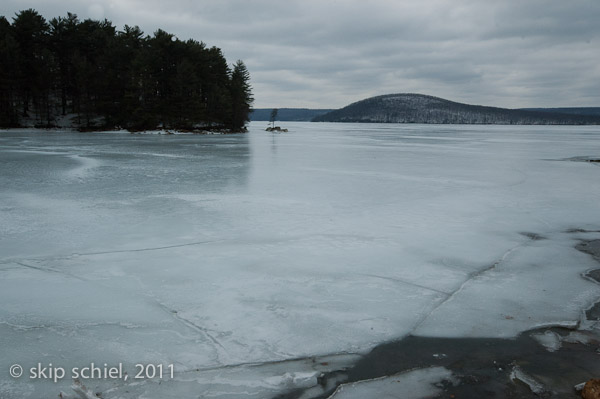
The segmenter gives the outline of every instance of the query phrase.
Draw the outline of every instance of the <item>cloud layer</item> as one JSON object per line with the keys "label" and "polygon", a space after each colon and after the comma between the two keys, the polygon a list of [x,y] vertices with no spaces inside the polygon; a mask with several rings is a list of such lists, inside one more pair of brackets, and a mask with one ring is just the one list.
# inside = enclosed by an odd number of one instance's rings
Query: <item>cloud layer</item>
{"label": "cloud layer", "polygon": [[279,1],[275,0],[172,0],[168,2],[156,0],[100,0],[87,2],[71,0],[4,0],[0,6],[0,14],[11,18],[18,10],[33,7],[48,19],[74,11],[80,18],[107,18],[120,28],[125,24],[138,25],[148,34],[160,28],[175,34],[181,39],[193,38],[221,48],[229,61],[244,60],[251,73],[256,107],[292,107],[335,108],[374,95],[399,92],[413,92],[434,95],[461,102],[509,107],[548,106],[600,106],[600,2],[596,0],[451,0],[340,0],[336,1],[296,0]]}

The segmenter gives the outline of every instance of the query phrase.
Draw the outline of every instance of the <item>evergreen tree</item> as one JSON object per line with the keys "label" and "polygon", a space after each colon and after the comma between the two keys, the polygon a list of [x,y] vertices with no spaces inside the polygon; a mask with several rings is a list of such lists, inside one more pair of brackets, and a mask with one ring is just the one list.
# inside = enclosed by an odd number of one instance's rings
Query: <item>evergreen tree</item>
{"label": "evergreen tree", "polygon": [[253,100],[250,83],[250,75],[243,61],[239,60],[234,65],[233,71],[231,77],[231,116],[230,125],[233,130],[240,130],[244,128],[246,122],[249,121],[249,116]]}
{"label": "evergreen tree", "polygon": [[230,70],[224,57],[220,49],[213,47],[207,50],[207,78],[203,90],[205,93],[209,126],[220,128],[226,127],[230,119],[231,109],[231,96],[229,88],[230,78]]}
{"label": "evergreen tree", "polygon": [[141,102],[143,98],[143,90],[142,85],[144,73],[144,65],[141,59],[141,55],[145,50],[146,43],[141,29],[137,26],[131,27],[125,24],[124,31],[117,33],[116,43],[113,56],[115,63],[113,67],[117,72],[119,77],[118,89],[118,94],[120,98],[119,106],[114,115],[116,125],[121,127],[132,128],[136,127],[141,124],[140,121],[146,120],[146,116],[140,115],[141,111]]}
{"label": "evergreen tree", "polygon": [[77,28],[79,24],[76,14],[68,13],[66,18],[61,17],[53,18],[50,22],[50,47],[54,55],[54,60],[58,67],[56,87],[58,88],[60,95],[60,103],[61,115],[66,115],[68,111],[68,99],[74,97],[75,92],[74,81],[74,61],[73,56],[78,38]]}
{"label": "evergreen tree", "polygon": [[[32,9],[18,12],[13,20],[12,27],[18,48],[16,60],[18,67],[14,77],[17,85],[17,94],[22,106],[21,112],[23,117],[35,117],[41,123],[44,115],[48,117],[49,92],[52,70],[50,63],[50,54],[48,50],[48,36],[49,26],[44,18]],[[35,115],[30,115],[31,107],[35,110]]]}
{"label": "evergreen tree", "polygon": [[19,113],[17,109],[17,86],[15,80],[18,69],[17,61],[18,47],[11,25],[3,15],[0,19],[0,112],[0,126],[11,127],[18,126],[19,120]]}

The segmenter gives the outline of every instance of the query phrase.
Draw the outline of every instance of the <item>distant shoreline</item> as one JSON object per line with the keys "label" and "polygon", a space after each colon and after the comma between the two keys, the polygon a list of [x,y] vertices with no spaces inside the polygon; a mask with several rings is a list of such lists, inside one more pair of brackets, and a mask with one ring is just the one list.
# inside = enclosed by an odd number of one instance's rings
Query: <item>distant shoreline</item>
{"label": "distant shoreline", "polygon": [[344,123],[367,124],[371,123],[374,124],[387,124],[410,125],[464,125],[487,126],[600,126],[600,121],[593,123],[503,123],[481,122],[474,122],[470,123],[464,122],[455,122],[457,123],[448,122],[407,121],[406,122],[376,121],[369,120],[359,121],[339,121],[310,121],[316,123]]}

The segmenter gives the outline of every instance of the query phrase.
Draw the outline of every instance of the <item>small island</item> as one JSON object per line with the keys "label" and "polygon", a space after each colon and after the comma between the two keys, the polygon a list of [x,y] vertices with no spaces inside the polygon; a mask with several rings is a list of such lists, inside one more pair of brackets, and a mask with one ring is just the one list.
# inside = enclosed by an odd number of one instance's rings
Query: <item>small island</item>
{"label": "small island", "polygon": [[278,113],[279,110],[276,108],[271,111],[270,118],[270,123],[273,125],[268,127],[265,130],[269,132],[288,132],[288,130],[280,127],[281,126],[275,126],[275,120],[277,119]]}

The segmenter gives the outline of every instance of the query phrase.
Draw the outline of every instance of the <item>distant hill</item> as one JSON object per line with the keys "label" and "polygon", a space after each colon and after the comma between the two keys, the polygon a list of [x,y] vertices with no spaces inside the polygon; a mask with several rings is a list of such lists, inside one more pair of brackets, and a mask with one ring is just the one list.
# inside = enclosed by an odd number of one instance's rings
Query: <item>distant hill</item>
{"label": "distant hill", "polygon": [[408,93],[377,96],[359,101],[337,110],[312,118],[316,122],[364,122],[387,123],[420,123],[443,124],[549,124],[600,124],[600,116],[592,114],[585,115],[550,111],[509,109],[459,103],[427,95]]}
{"label": "distant hill", "polygon": [[[317,109],[295,108],[279,108],[278,110],[277,121],[309,121],[318,116],[334,110],[332,109]],[[271,116],[272,108],[259,108],[252,111],[249,116],[251,121],[269,121]]]}

